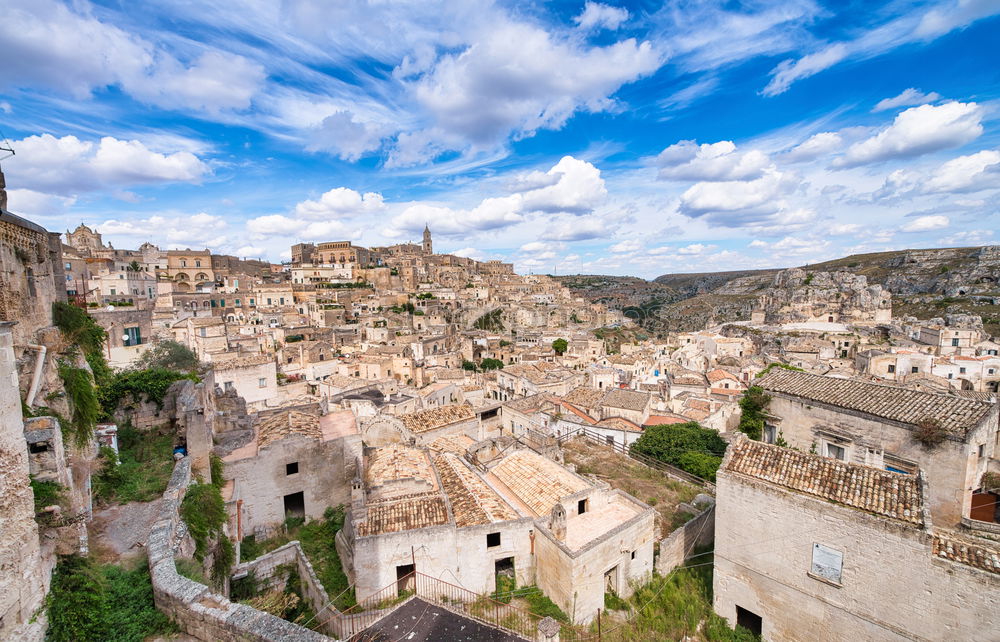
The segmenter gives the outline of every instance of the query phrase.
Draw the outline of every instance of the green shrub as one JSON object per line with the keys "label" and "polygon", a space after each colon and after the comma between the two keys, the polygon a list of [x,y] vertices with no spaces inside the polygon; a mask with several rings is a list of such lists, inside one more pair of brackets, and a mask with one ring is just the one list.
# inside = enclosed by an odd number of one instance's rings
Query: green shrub
{"label": "green shrub", "polygon": [[651,426],[630,447],[632,452],[651,457],[675,466],[704,479],[714,480],[715,472],[721,463],[721,457],[725,450],[727,444],[716,431],[704,428],[694,421],[682,424],[674,424]]}
{"label": "green shrub", "polygon": [[103,328],[81,308],[65,302],[55,302],[52,306],[52,316],[53,324],[60,329],[65,338],[82,349],[84,353],[102,352],[107,335]]}
{"label": "green shrub", "polygon": [[127,503],[135,501],[146,502],[154,500],[162,496],[171,476],[174,464],[172,455],[174,439],[172,434],[154,431],[140,432],[126,422],[118,430],[119,453],[117,457],[112,449],[103,446],[99,453],[100,468],[93,478],[94,497],[101,503]]}
{"label": "green shrub", "polygon": [[195,543],[195,558],[201,562],[209,551],[209,543],[212,538],[221,536],[221,529],[227,518],[224,502],[219,489],[212,484],[196,483],[188,488],[180,507],[180,516],[187,525],[191,536]]}
{"label": "green shrub", "polygon": [[627,601],[621,598],[613,592],[606,592],[604,595],[604,606],[606,610],[616,610],[621,611],[630,609]]}
{"label": "green shrub", "polygon": [[491,596],[494,600],[507,604],[509,604],[513,597],[513,593],[517,587],[516,584],[516,579],[514,576],[501,573],[496,575],[496,589]]}
{"label": "green shrub", "polygon": [[480,361],[479,367],[484,371],[492,370],[503,369],[504,365],[502,360],[489,358],[485,358]]}
{"label": "green shrub", "polygon": [[31,474],[30,483],[34,497],[34,509],[36,513],[49,506],[61,504],[63,500],[66,488],[57,482],[48,480],[37,480]]}
{"label": "green shrub", "polygon": [[143,369],[164,369],[185,372],[194,372],[198,370],[200,363],[196,354],[185,345],[173,340],[162,340],[144,352],[137,364]]}
{"label": "green shrub", "polygon": [[752,386],[745,391],[739,402],[741,410],[741,415],[738,428],[753,440],[761,440],[765,424],[766,410],[771,399],[760,386]]}
{"label": "green shrub", "polygon": [[139,369],[126,370],[116,373],[108,384],[100,388],[100,402],[105,416],[110,419],[122,401],[127,397],[140,401],[147,400],[155,403],[161,408],[167,391],[174,382],[183,379],[189,379],[196,382],[201,381],[197,375],[190,373],[184,373],[163,368]]}
{"label": "green shrub", "polygon": [[84,447],[91,441],[100,410],[97,392],[90,372],[82,368],[75,367],[68,363],[64,362],[59,365],[58,373],[63,382],[69,403],[71,416],[68,422],[62,424],[63,431],[69,438],[69,442],[79,447]]}
{"label": "green shrub", "polygon": [[559,338],[552,342],[552,348],[556,354],[561,355],[565,353],[568,348],[568,343],[566,339]]}
{"label": "green shrub", "polygon": [[518,592],[518,597],[524,599],[528,604],[528,610],[535,615],[542,617],[550,617],[564,623],[569,623],[569,618],[557,605],[536,586],[530,586]]}

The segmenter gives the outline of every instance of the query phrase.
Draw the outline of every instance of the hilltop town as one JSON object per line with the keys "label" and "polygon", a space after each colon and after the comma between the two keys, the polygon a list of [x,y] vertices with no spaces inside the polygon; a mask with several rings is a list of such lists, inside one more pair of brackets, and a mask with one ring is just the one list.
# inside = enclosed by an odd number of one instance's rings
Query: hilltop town
{"label": "hilltop town", "polygon": [[[1000,623],[1000,454],[997,450],[1000,343],[978,315],[897,316],[891,289],[847,269],[790,269],[755,275],[746,313],[729,318],[717,308],[698,330],[674,331],[587,299],[550,276],[516,274],[512,264],[435,253],[430,227],[420,242],[365,248],[348,241],[294,244],[284,265],[217,254],[210,249],[115,248],[86,224],[59,234],[9,212],[0,205],[0,439],[0,567],[0,638],[34,640],[67,634],[66,595],[86,576],[143,558],[134,582],[147,582],[162,634],[204,640],[449,639],[492,640],[790,640],[994,640]],[[983,248],[974,281],[988,290],[1000,277],[997,247]],[[729,296],[745,296],[726,278]]]}

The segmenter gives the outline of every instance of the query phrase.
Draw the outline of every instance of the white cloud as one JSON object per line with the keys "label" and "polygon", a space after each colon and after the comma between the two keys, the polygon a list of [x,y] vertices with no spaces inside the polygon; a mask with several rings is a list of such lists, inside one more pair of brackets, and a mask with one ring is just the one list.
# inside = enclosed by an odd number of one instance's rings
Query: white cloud
{"label": "white cloud", "polygon": [[295,206],[293,213],[295,217],[314,220],[321,220],[329,218],[342,218],[362,214],[372,214],[385,210],[385,205],[381,194],[371,192],[363,194],[349,188],[339,187],[326,192],[317,200],[306,200],[299,203]]}
{"label": "white cloud", "polygon": [[337,111],[323,119],[319,125],[313,128],[309,135],[309,141],[306,146],[306,151],[323,151],[332,153],[348,161],[356,161],[369,152],[379,149],[384,138],[391,133],[390,127],[386,124],[355,120],[355,115],[347,111]]}
{"label": "white cloud", "polygon": [[151,150],[138,140],[119,140],[112,137],[104,137],[97,143],[81,140],[74,136],[54,137],[48,133],[15,141],[14,146],[18,151],[16,158],[5,165],[10,185],[68,196],[76,192],[117,188],[121,186],[170,182],[198,182],[210,172],[209,167],[191,152],[160,153]]}
{"label": "white cloud", "polygon": [[848,59],[868,59],[882,54],[904,44],[918,42],[925,43],[954,30],[964,28],[976,21],[1000,12],[1000,5],[993,0],[941,0],[922,13],[918,10],[904,12],[898,17],[861,33],[853,40],[824,45],[820,48],[796,60],[784,60],[771,71],[771,80],[761,93],[767,96],[773,96],[784,92],[796,81],[807,78]]}
{"label": "white cloud", "polygon": [[935,92],[924,93],[917,89],[913,88],[908,88],[895,97],[883,99],[876,104],[872,111],[877,112],[906,106],[919,105],[936,101],[942,97]]}
{"label": "white cloud", "polygon": [[834,167],[851,167],[896,158],[915,156],[965,144],[979,137],[983,131],[981,123],[983,109],[975,103],[948,102],[941,105],[924,105],[907,109],[896,116],[893,124],[872,137],[852,145],[844,156],[833,161]]}
{"label": "white cloud", "polygon": [[657,156],[657,163],[660,168],[658,175],[661,179],[676,180],[715,181],[742,180],[760,177],[765,169],[771,164],[766,154],[756,150],[740,153],[736,151],[736,145],[730,141],[722,141],[711,144],[698,144],[691,140],[684,140],[666,148]]}
{"label": "white cloud", "polygon": [[610,96],[622,86],[654,71],[660,66],[662,58],[650,43],[627,39],[605,47],[586,47],[575,41],[557,39],[543,29],[524,23],[501,21],[461,53],[442,56],[432,70],[418,78],[413,85],[414,97],[431,117],[434,126],[401,138],[389,164],[400,166],[432,158],[444,149],[489,148],[501,143],[511,134],[518,138],[529,137],[539,129],[559,129],[577,110],[604,111],[614,106]]}
{"label": "white cloud", "polygon": [[642,249],[643,246],[641,242],[637,240],[625,240],[610,246],[609,251],[616,254],[620,254],[636,252]]}
{"label": "white cloud", "polygon": [[841,236],[858,234],[862,229],[861,225],[854,223],[842,223],[831,225],[828,229],[828,234],[835,236]]}
{"label": "white cloud", "polygon": [[921,216],[901,228],[904,232],[916,233],[921,232],[933,231],[946,228],[950,225],[950,221],[948,217],[939,215],[932,215],[928,216]]}
{"label": "white cloud", "polygon": [[588,0],[585,4],[584,11],[573,19],[580,28],[586,30],[605,28],[611,30],[615,30],[628,19],[629,13],[626,9],[607,5]]}
{"label": "white cloud", "polygon": [[8,189],[8,209],[12,212],[25,216],[47,217],[52,216],[64,215],[75,202],[77,198],[60,196],[39,192],[27,189]]}
{"label": "white cloud", "polygon": [[812,160],[819,157],[839,151],[843,148],[844,141],[841,135],[835,132],[821,132],[812,136],[805,141],[784,154],[783,159],[789,162],[796,162]]}
{"label": "white cloud", "polygon": [[225,235],[228,225],[225,220],[220,217],[206,213],[200,213],[190,216],[172,212],[153,215],[146,218],[110,219],[96,225],[96,229],[105,236],[125,236],[144,241],[153,238],[158,238],[164,240],[173,247],[204,247],[216,249],[229,243]]}
{"label": "white cloud", "polygon": [[246,228],[253,240],[266,240],[275,237],[293,238],[305,241],[327,241],[337,239],[357,239],[360,235],[360,230],[356,227],[347,225],[341,221],[333,220],[309,221],[278,214],[258,217],[246,221]]}
{"label": "white cloud", "polygon": [[934,171],[923,185],[923,190],[928,193],[939,192],[971,192],[991,188],[1000,188],[1000,151],[994,150],[984,150],[974,154],[957,157],[944,163]]}
{"label": "white cloud", "polygon": [[569,242],[595,239],[608,237],[612,232],[605,221],[598,216],[587,216],[583,217],[549,217],[550,222],[539,237],[544,240],[563,241]]}
{"label": "white cloud", "polygon": [[774,96],[785,92],[794,82],[814,75],[836,64],[848,56],[849,50],[843,43],[836,43],[796,60],[785,60],[778,64],[771,72],[772,78],[762,92],[766,96]]}
{"label": "white cloud", "polygon": [[79,99],[89,97],[94,90],[116,85],[136,98],[159,106],[216,112],[223,109],[242,109],[248,106],[252,95],[258,91],[264,79],[263,67],[241,56],[215,50],[204,50],[188,66],[173,55],[138,36],[97,19],[86,3],[72,3],[72,9],[65,4],[48,0],[12,0],[5,5],[4,19],[0,23],[0,39],[4,44],[4,57],[18,64],[0,65],[0,85],[15,88],[51,88]]}
{"label": "white cloud", "polygon": [[702,255],[717,248],[717,245],[695,243],[697,244],[691,244],[677,249],[676,252],[681,255],[690,255],[688,256]]}
{"label": "white cloud", "polygon": [[449,252],[449,254],[481,261],[486,259],[486,257],[479,249],[471,247],[467,247]]}
{"label": "white cloud", "polygon": [[789,177],[775,170],[769,170],[765,175],[755,180],[741,181],[699,182],[687,189],[681,196],[681,212],[691,216],[698,216],[716,211],[729,212],[764,207],[773,213],[778,207],[776,201]]}
{"label": "white cloud", "polygon": [[994,234],[992,230],[978,229],[975,229],[957,233],[941,239],[941,244],[954,246],[961,245],[979,245],[991,243]]}
{"label": "white cloud", "polygon": [[590,163],[566,155],[546,173],[555,182],[523,193],[523,207],[525,211],[584,213],[590,212],[607,198],[607,190],[599,169]]}

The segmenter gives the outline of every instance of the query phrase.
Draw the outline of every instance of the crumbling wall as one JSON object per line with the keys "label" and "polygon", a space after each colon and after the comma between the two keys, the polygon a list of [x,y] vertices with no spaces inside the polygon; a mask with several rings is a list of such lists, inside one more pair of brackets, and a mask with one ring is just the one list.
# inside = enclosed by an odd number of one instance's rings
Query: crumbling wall
{"label": "crumbling wall", "polygon": [[674,531],[659,543],[659,553],[655,563],[655,569],[657,573],[664,576],[683,564],[695,549],[709,545],[714,542],[714,535],[715,509],[714,504]]}
{"label": "crumbling wall", "polygon": [[179,516],[179,507],[191,479],[191,463],[189,458],[183,458],[176,465],[169,484],[164,494],[159,516],[152,526],[147,546],[156,607],[167,615],[187,634],[202,640],[228,642],[284,642],[289,641],[318,642],[332,640],[323,635],[245,605],[231,602],[224,596],[214,593],[209,587],[177,574],[174,557],[187,528]]}

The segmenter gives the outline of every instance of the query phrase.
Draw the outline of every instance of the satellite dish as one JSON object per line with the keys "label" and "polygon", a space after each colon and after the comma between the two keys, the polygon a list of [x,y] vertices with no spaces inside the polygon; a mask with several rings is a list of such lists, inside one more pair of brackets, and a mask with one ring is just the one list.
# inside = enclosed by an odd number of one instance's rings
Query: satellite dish
{"label": "satellite dish", "polygon": [[108,307],[107,305],[106,311],[111,312],[113,312],[115,308],[111,305],[109,305]]}
{"label": "satellite dish", "polygon": [[129,339],[129,335],[127,334],[123,334],[122,336],[122,340],[127,342]]}

